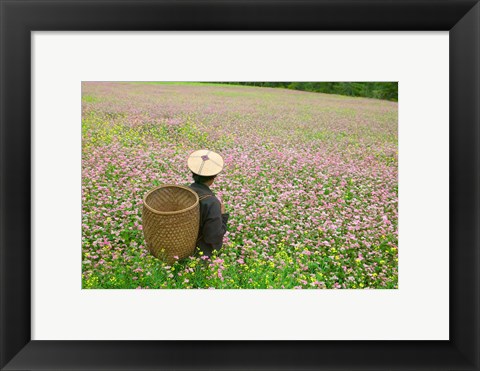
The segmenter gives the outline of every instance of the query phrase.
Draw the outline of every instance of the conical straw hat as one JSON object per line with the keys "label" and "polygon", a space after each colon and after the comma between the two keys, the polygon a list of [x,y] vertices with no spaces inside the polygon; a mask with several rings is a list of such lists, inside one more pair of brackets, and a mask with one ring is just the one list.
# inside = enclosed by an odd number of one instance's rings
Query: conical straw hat
{"label": "conical straw hat", "polygon": [[188,161],[188,166],[191,171],[196,174],[203,176],[211,176],[216,175],[221,172],[224,166],[224,162],[222,157],[218,154],[212,151],[208,150],[199,150],[194,152],[189,156]]}

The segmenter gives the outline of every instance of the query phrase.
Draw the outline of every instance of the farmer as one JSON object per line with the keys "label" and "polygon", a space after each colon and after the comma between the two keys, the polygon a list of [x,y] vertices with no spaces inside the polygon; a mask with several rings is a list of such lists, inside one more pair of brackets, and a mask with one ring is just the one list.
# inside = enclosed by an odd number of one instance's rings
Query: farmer
{"label": "farmer", "polygon": [[221,249],[223,242],[223,237],[226,232],[229,215],[225,210],[224,204],[215,195],[210,188],[213,183],[216,176],[222,171],[224,163],[223,158],[217,153],[207,150],[200,150],[191,154],[188,159],[188,166],[192,173],[194,181],[190,186],[198,195],[200,200],[200,225],[197,246],[204,256],[210,257],[213,251]]}

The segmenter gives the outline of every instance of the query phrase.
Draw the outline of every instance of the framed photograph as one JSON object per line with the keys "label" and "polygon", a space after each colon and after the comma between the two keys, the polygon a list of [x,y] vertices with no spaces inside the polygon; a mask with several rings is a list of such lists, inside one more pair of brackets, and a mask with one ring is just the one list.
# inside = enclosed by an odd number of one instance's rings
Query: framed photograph
{"label": "framed photograph", "polygon": [[479,370],[479,295],[478,196],[479,192],[480,6],[477,1],[348,1],[344,2],[244,1],[171,2],[167,1],[1,1],[1,258],[1,370],[80,369],[432,369]]}
{"label": "framed photograph", "polygon": [[82,289],[398,289],[398,82],[392,82],[129,82],[83,81],[82,86]]}

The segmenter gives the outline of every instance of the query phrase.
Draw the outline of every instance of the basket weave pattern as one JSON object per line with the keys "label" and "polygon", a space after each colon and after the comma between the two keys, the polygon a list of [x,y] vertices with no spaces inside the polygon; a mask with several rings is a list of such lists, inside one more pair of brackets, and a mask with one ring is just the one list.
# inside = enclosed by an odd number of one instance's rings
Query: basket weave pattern
{"label": "basket weave pattern", "polygon": [[176,260],[173,256],[177,256],[181,259],[192,255],[195,249],[199,228],[199,200],[197,195],[194,191],[187,187],[175,185],[163,185],[152,190],[145,195],[143,202],[143,210],[142,214],[143,232],[148,250],[156,257],[170,264]]}

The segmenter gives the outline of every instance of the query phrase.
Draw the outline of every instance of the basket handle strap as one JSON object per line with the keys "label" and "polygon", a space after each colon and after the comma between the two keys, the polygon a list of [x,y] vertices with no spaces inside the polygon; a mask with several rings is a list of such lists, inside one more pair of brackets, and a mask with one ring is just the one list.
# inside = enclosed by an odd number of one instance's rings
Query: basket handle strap
{"label": "basket handle strap", "polygon": [[201,201],[209,197],[214,196],[210,194],[205,194],[207,195],[203,195],[199,197],[200,202]]}

